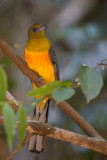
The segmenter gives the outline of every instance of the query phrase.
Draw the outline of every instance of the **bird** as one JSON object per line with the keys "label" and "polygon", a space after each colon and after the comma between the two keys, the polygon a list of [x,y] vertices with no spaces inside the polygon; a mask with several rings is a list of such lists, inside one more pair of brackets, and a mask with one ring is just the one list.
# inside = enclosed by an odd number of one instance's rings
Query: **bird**
{"label": "bird", "polygon": [[[49,83],[54,81],[59,80],[59,68],[57,58],[55,52],[55,50],[49,39],[47,37],[45,32],[47,28],[46,26],[40,23],[36,23],[29,28],[28,33],[28,40],[25,48],[24,57],[25,61],[30,69],[34,71],[39,74],[39,75],[43,80],[46,83],[44,84],[49,84]],[[41,122],[47,123],[48,122],[49,108],[50,103],[50,99],[46,96],[37,104],[34,110],[34,112],[33,119],[38,121]],[[45,138],[46,137],[38,135],[34,135],[30,138],[29,147],[29,151],[33,152],[40,153],[44,150]],[[32,83],[34,91],[35,90],[38,88],[34,83]],[[35,97],[36,99],[39,97]]]}

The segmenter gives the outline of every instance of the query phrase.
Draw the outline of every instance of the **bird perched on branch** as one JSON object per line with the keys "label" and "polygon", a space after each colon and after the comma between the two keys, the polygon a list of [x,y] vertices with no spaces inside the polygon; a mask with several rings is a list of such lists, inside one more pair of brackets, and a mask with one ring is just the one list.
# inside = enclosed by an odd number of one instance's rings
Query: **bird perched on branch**
{"label": "bird perched on branch", "polygon": [[[25,61],[29,68],[38,73],[42,78],[46,84],[48,84],[53,81],[58,80],[59,80],[59,71],[58,64],[54,48],[52,46],[49,40],[46,36],[45,34],[46,26],[43,25],[38,23],[31,26],[28,32],[28,41],[25,50],[25,55],[24,53]],[[47,123],[48,120],[49,106],[50,101],[48,97],[45,97],[38,103],[34,111],[34,119],[39,120],[37,121]],[[29,150],[32,152],[36,152],[39,153],[43,151],[44,147],[45,137],[38,135],[33,135],[30,140],[29,146]],[[37,87],[34,83],[32,88],[37,89]]]}

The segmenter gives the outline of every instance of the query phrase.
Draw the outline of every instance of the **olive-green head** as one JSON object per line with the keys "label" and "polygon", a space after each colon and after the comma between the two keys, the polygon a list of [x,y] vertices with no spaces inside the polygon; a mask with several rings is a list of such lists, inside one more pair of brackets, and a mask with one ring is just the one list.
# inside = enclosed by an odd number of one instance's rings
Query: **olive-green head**
{"label": "olive-green head", "polygon": [[28,38],[31,39],[36,38],[40,38],[44,36],[45,36],[45,32],[44,32],[46,28],[47,27],[42,24],[38,23],[33,25],[29,28],[28,34]]}

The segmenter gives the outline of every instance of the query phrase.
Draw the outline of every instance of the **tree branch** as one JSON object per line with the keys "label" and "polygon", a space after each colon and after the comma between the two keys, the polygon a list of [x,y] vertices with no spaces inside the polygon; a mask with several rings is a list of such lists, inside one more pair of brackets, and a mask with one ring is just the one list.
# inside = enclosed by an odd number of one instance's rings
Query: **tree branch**
{"label": "tree branch", "polygon": [[15,113],[17,112],[20,104],[19,103],[8,91],[6,91],[6,95],[5,100],[8,101],[8,102],[12,107]]}
{"label": "tree branch", "polygon": [[[27,122],[27,127],[26,129],[28,133],[29,136],[26,137],[28,137],[27,140],[25,139],[21,146],[16,148],[12,154],[8,157],[8,160],[10,160],[27,142],[33,133],[34,135],[36,134],[38,135],[50,137],[58,140],[64,141],[78,145],[92,150],[96,151],[105,155],[107,155],[107,141],[102,139],[98,137],[95,137],[93,138],[79,134],[63,129],[55,127],[54,127],[51,125],[45,123],[39,122],[38,121],[29,119],[29,116]],[[1,120],[3,121],[5,120],[3,119]],[[1,116],[0,118],[1,119]]]}
{"label": "tree branch", "polygon": [[99,152],[105,155],[107,155],[107,141],[105,141],[101,139],[97,138],[93,138],[86,136],[75,133],[64,129],[59,129],[61,128],[54,127],[48,124],[43,123],[36,121],[32,120],[28,120],[27,130],[31,135],[31,133],[34,134],[38,134],[42,136],[46,136],[57,139],[63,141],[69,142],[86,148]]}
{"label": "tree branch", "polygon": [[[38,74],[32,70],[28,68],[28,67],[25,62],[20,58],[22,57],[17,56],[11,47],[0,37],[0,47],[5,53],[17,66],[22,72],[24,74],[33,82],[36,83],[36,81],[40,78]],[[41,79],[40,84],[35,84],[39,86],[37,87],[39,87],[44,84],[43,79],[42,81]]]}
{"label": "tree branch", "polygon": [[[67,103],[64,101],[63,101],[58,104],[56,105],[64,112],[78,125],[84,132],[85,133],[89,136],[92,137],[98,137],[102,138],[100,135],[88,122],[75,110]],[[55,103],[57,102],[53,99],[50,99]]]}
{"label": "tree branch", "polygon": [[[90,136],[94,135],[92,136],[95,137],[95,132],[96,132],[96,136],[98,136],[98,133],[94,130],[93,131],[93,127],[91,127],[89,123],[77,112],[68,104],[64,101],[62,102],[58,104],[57,104],[59,108],[69,116],[80,126],[81,126],[82,130],[84,130],[85,133],[88,132],[88,135],[90,133],[89,137]],[[12,107],[16,113],[18,110],[18,105],[19,105],[17,100],[7,91],[6,94],[6,99],[10,104],[11,102]],[[57,102],[51,97],[51,100],[55,103]],[[68,114],[71,113],[73,114]]]}
{"label": "tree branch", "polygon": [[[37,83],[37,80],[40,78],[38,74],[30,69],[29,69],[25,63],[20,57],[15,55],[15,53],[11,47],[0,37],[0,47],[5,53],[17,66],[31,81],[39,87],[43,85],[44,85],[44,84],[43,80],[39,81],[39,83]],[[64,111],[69,117],[73,119],[84,132],[89,136],[96,137],[96,136],[101,138],[101,136],[99,134],[87,121],[78,113],[68,104],[64,101],[63,101],[56,105],[60,108],[60,109]],[[50,99],[55,103],[57,102],[51,97]]]}

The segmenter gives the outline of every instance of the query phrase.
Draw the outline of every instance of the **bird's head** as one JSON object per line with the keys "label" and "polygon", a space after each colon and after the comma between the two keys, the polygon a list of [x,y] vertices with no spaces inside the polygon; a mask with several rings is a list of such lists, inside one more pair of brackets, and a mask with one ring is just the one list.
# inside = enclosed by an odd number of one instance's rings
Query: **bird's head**
{"label": "bird's head", "polygon": [[39,38],[45,36],[44,30],[47,29],[45,28],[47,27],[42,24],[38,24],[40,23],[36,24],[35,24],[30,27],[28,33],[28,37],[29,39],[33,38],[31,39],[35,38]]}

